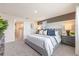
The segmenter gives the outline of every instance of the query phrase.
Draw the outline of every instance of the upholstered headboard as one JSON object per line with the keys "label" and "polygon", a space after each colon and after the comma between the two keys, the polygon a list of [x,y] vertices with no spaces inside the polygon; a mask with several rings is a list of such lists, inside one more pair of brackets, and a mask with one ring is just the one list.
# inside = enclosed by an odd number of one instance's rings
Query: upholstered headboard
{"label": "upholstered headboard", "polygon": [[60,35],[62,35],[62,30],[63,29],[59,28],[54,29],[59,32]]}

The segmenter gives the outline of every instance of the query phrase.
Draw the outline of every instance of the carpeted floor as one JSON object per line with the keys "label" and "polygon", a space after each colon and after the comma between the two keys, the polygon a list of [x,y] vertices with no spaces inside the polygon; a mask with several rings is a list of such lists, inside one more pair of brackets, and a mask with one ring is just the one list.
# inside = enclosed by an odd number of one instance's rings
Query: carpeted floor
{"label": "carpeted floor", "polygon": [[[5,51],[4,56],[41,56],[39,54],[30,47],[27,45],[22,41],[15,41],[17,42],[13,42],[6,44],[5,45]],[[74,56],[75,54],[75,48],[73,47],[62,44],[60,44],[58,48],[55,50],[53,55],[56,56]]]}

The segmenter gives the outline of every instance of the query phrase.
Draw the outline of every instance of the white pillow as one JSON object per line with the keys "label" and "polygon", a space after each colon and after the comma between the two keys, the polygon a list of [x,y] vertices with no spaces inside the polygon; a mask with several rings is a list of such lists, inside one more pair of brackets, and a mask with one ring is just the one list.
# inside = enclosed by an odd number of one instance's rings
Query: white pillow
{"label": "white pillow", "polygon": [[47,30],[46,30],[42,33],[45,35],[47,35]]}
{"label": "white pillow", "polygon": [[40,29],[39,34],[43,35],[43,30],[41,30]]}

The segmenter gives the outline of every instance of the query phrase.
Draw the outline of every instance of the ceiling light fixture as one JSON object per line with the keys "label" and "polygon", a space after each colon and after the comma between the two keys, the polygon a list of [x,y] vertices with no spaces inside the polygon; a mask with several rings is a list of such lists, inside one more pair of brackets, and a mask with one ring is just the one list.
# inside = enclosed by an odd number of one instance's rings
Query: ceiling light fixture
{"label": "ceiling light fixture", "polygon": [[36,14],[39,12],[36,10],[33,12]]}

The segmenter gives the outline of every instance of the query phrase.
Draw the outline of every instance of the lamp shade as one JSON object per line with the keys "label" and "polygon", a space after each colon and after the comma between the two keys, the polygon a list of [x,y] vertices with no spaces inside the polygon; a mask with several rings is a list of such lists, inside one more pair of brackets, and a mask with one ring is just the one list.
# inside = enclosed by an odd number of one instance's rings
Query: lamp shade
{"label": "lamp shade", "polygon": [[72,24],[65,24],[65,30],[71,30],[72,28]]}

